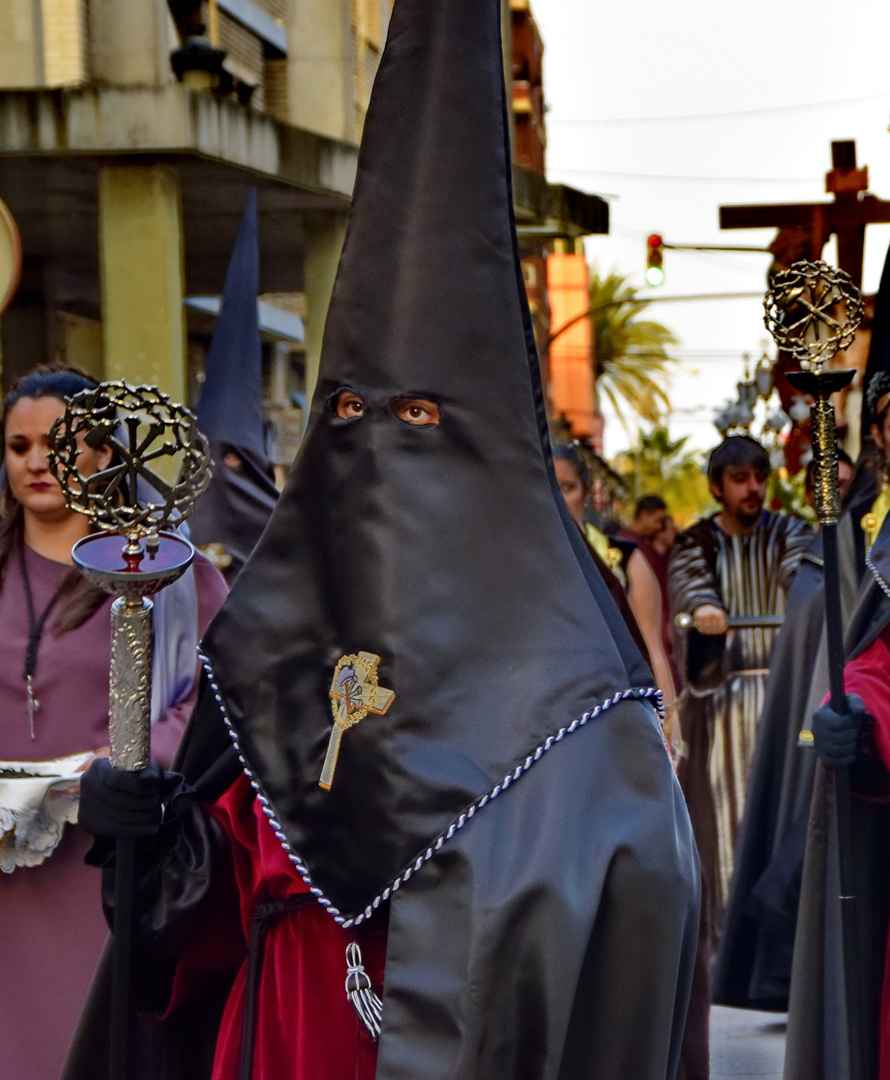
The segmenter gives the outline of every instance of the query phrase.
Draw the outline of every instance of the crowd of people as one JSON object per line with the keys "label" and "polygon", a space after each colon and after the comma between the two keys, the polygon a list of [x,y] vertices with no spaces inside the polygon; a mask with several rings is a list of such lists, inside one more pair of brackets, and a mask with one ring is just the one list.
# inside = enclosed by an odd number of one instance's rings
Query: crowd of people
{"label": "crowd of people", "polygon": [[[890,840],[890,525],[890,374],[869,381],[871,456],[841,463],[846,512],[840,526],[843,604],[850,625],[847,710],[828,707],[819,533],[800,517],[765,509],[770,458],[752,437],[726,437],[707,459],[715,512],[679,531],[662,497],[645,493],[624,525],[604,522],[593,509],[590,468],[578,446],[551,442],[516,247],[504,118],[498,2],[397,0],[365,132],[350,225],[328,319],[318,384],[301,451],[280,494],[265,454],[257,300],[256,198],[249,200],[228,276],[197,417],[211,444],[215,473],[192,522],[198,553],[189,573],[155,600],[150,767],[129,773],[107,759],[110,600],[74,569],[70,550],[91,525],[71,509],[47,459],[50,426],[94,379],[60,362],[43,365],[16,382],[3,402],[0,522],[0,905],[7,976],[0,987],[0,1076],[14,1080],[88,1080],[109,1075],[109,957],[100,960],[106,923],[115,926],[115,841],[138,842],[133,994],[137,1007],[127,1080],[674,1080],[707,1080],[710,1001],[789,1012],[788,1080],[837,1080],[846,1042],[830,822],[832,769],[850,767],[868,933],[886,937]],[[890,995],[880,1017],[884,941],[862,966],[870,1076],[890,1080]],[[78,459],[81,474],[101,477],[115,451],[87,440]]]}
{"label": "crowd of people", "polygon": [[[870,443],[858,467],[842,449],[838,453],[838,488],[846,511],[840,523],[842,602],[849,633],[848,709],[842,716],[829,706],[821,543],[818,520],[764,509],[771,464],[765,449],[749,436],[729,436],[707,457],[710,492],[719,510],[677,534],[663,499],[647,494],[637,501],[629,527],[604,524],[593,509],[589,475],[577,447],[555,446],[556,473],[570,511],[614,586],[618,582],[665,699],[665,734],[689,810],[701,862],[703,903],[698,956],[679,1076],[701,1080],[708,1077],[708,1007],[711,1002],[791,1013],[787,1078],[846,1076],[848,1049],[838,918],[830,895],[837,853],[830,809],[831,766],[853,766],[854,823],[868,838],[857,851],[866,932],[876,945],[862,972],[870,1076],[890,1076],[890,994],[882,992],[884,938],[887,930],[888,885],[883,867],[890,833],[879,805],[890,793],[884,700],[890,688],[886,563],[890,532],[883,529],[889,485],[885,429],[890,411],[890,375],[879,372],[871,379],[867,396]],[[804,503],[814,511],[815,459],[805,468]],[[658,587],[654,603],[637,567],[647,564]]]}
{"label": "crowd of people", "polygon": [[[590,470],[576,445],[552,445],[556,480],[574,524],[641,653],[651,665],[665,705],[664,736],[686,796],[701,862],[704,904],[695,977],[680,1076],[707,1077],[708,974],[726,912],[760,716],[768,699],[771,657],[793,577],[812,546],[813,529],[800,518],[764,511],[769,464],[765,451],[750,437],[726,438],[709,456],[708,476],[718,512],[678,534],[665,501],[655,494],[639,498],[628,526],[606,525],[592,508]],[[0,525],[0,617],[6,649],[22,652],[22,670],[5,666],[5,716],[19,715],[20,723],[6,729],[4,757],[10,762],[71,760],[70,771],[80,773],[107,751],[107,687],[110,649],[109,598],[87,583],[71,565],[70,547],[90,529],[85,518],[69,510],[47,460],[49,428],[72,395],[95,384],[91,378],[56,362],[31,371],[7,394],[3,414],[5,487]],[[83,861],[91,839],[70,811],[77,785],[42,781],[31,795],[33,816],[24,808],[4,839],[9,877],[0,895],[13,961],[30,976],[6,987],[3,1017],[7,1058],[22,1075],[57,1076],[105,939],[97,875]],[[882,714],[880,673],[890,663],[883,627],[859,650],[850,670],[857,696],[849,717],[838,717],[825,705],[814,717],[825,760],[845,763],[861,759],[856,742],[866,714],[877,727],[866,780],[873,788]],[[180,589],[192,599],[158,612],[155,661],[182,665],[182,657],[164,641],[185,635],[193,651],[227,592],[219,574],[200,554]],[[198,695],[195,664],[158,679],[174,693],[152,716],[152,758],[168,769]],[[254,802],[249,781],[236,766],[239,777],[216,804],[214,820],[248,846],[263,875],[286,873],[288,859],[263,851],[262,818],[251,824]],[[223,433],[215,456],[240,455],[217,475],[215,484],[229,484],[250,439],[241,432]],[[213,536],[256,531],[256,517],[226,511],[207,523]],[[380,933],[361,937],[369,970],[383,977]],[[84,475],[108,466],[111,452],[101,448],[84,451],[79,464]],[[314,947],[323,949],[329,921],[316,917]],[[53,928],[64,923],[72,944],[59,953]],[[874,394],[876,435],[890,399]],[[296,878],[280,897],[284,905],[303,894]],[[55,995],[52,1025],[36,1006]],[[764,625],[733,628],[732,619],[761,617]],[[34,1018],[43,1034],[35,1051],[35,1031],[22,1024],[22,1016]],[[241,1043],[231,1037],[227,1054],[240,1061]],[[185,609],[195,612],[187,627],[175,624]],[[746,1003],[776,1005],[755,993]],[[300,1010],[296,1001],[279,1001],[277,1008]],[[692,623],[679,629],[677,617],[688,613]],[[196,933],[196,951],[212,952]],[[104,816],[88,818],[101,832]],[[871,499],[875,484],[859,483]],[[197,845],[192,837],[186,846],[192,859]],[[257,894],[256,869],[248,887]],[[297,1041],[281,1053],[297,1054]]]}

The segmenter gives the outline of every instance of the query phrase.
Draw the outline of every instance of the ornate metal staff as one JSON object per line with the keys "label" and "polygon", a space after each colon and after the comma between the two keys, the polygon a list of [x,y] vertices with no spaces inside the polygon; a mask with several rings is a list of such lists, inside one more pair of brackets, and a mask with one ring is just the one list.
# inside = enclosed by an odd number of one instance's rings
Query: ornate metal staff
{"label": "ornate metal staff", "polygon": [[[843,674],[844,660],[837,531],[841,511],[838,485],[836,428],[831,395],[849,385],[856,372],[844,369],[824,369],[824,364],[852,342],[863,313],[862,297],[849,275],[822,262],[801,261],[774,277],[765,299],[765,323],[779,349],[787,352],[800,362],[802,370],[786,374],[794,388],[813,397],[812,426],[814,438],[816,512],[822,525],[825,584],[825,610],[831,708],[840,714],[847,713]],[[856,925],[857,921],[850,814],[849,769],[834,769],[845,985],[848,1029],[847,1033],[851,1080],[865,1080],[863,1017]]]}
{"label": "ornate metal staff", "polygon": [[[116,767],[136,771],[150,762],[150,714],[153,637],[151,596],[178,579],[191,564],[195,552],[188,540],[167,530],[183,521],[209,480],[209,445],[198,429],[192,413],[155,388],[114,382],[81,392],[70,399],[65,412],[50,429],[50,464],[60,481],[69,507],[87,516],[96,531],[76,544],[71,557],[88,580],[117,597],[112,605],[112,649],[110,679],[110,758]],[[132,1043],[132,944],[135,885],[135,841],[129,838],[117,840],[115,881],[110,1068],[111,1080],[128,1080]],[[78,470],[78,456],[84,446],[108,446],[115,452],[111,467],[88,477]]]}

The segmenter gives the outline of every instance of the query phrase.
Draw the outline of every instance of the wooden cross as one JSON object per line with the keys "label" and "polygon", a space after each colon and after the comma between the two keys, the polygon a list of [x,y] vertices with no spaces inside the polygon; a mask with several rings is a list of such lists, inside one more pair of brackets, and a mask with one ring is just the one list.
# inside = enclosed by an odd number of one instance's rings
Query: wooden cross
{"label": "wooden cross", "polygon": [[[778,228],[779,232],[770,247],[778,263],[787,266],[801,258],[819,262],[824,247],[831,235],[837,236],[838,266],[849,274],[857,287],[861,288],[865,233],[868,224],[890,223],[890,203],[867,193],[869,168],[856,166],[855,141],[832,141],[832,170],[826,174],[826,191],[834,196],[834,201],[822,203],[733,206],[720,207],[720,229]],[[783,257],[782,249],[791,248],[789,255]]]}
{"label": "wooden cross", "polygon": [[380,656],[365,652],[342,656],[336,667],[329,693],[332,700],[334,722],[319,784],[324,790],[331,790],[342,738],[346,730],[359,722],[370,713],[381,715],[387,711],[395,697],[395,692],[379,686],[377,672]]}

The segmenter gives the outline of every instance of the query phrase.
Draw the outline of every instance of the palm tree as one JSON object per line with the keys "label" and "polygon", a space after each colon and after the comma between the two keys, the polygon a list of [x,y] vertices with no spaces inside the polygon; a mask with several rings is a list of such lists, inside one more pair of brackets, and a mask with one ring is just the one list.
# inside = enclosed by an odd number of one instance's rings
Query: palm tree
{"label": "palm tree", "polygon": [[703,466],[702,455],[685,450],[688,436],[672,441],[666,427],[656,427],[650,432],[637,431],[636,446],[618,455],[614,464],[617,471],[637,497],[643,494],[657,494],[662,496],[680,526],[685,527],[702,514],[712,500]]}
{"label": "palm tree", "polygon": [[604,277],[594,267],[591,272],[589,291],[595,348],[594,357],[597,393],[608,400],[625,429],[629,432],[625,408],[650,423],[658,423],[671,407],[666,385],[670,366],[676,362],[667,352],[667,346],[678,343],[671,331],[658,322],[638,318],[651,301],[638,299],[635,288],[627,284],[627,278],[613,272]]}

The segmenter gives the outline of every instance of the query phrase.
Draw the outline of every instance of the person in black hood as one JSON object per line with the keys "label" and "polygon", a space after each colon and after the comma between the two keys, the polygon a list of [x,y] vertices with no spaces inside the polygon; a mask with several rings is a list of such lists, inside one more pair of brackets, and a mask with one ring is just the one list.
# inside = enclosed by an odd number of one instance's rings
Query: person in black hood
{"label": "person in black hood", "polygon": [[845,635],[846,666],[843,674],[849,713],[837,715],[826,699],[812,716],[812,750],[815,774],[812,803],[806,827],[806,846],[791,974],[785,1080],[828,1080],[849,1075],[847,1012],[838,875],[838,848],[832,775],[835,766],[850,767],[851,862],[854,873],[859,994],[865,1077],[890,1076],[890,996],[887,991],[887,938],[890,909],[890,683],[890,519],[886,518],[867,556],[867,567]]}
{"label": "person in black hood", "polygon": [[[145,1076],[206,1078],[256,1078],[499,1080],[671,1080],[676,1071],[698,926],[698,878],[689,819],[659,733],[657,687],[566,509],[553,474],[540,377],[515,237],[498,0],[397,0],[365,127],[351,219],[327,323],[319,378],[304,443],[272,519],[204,641],[208,685],[178,764],[197,801],[168,796],[165,820],[142,878],[145,1007],[164,1017],[146,1026]],[[87,780],[86,816],[99,836],[156,821],[155,780],[121,776],[106,765]],[[101,982],[66,1077],[98,1075]]]}
{"label": "person in black hood", "polygon": [[257,313],[258,279],[258,222],[256,189],[251,189],[225,279],[221,309],[208,352],[203,389],[197,411],[198,426],[210,441],[214,469],[207,490],[198,500],[188,522],[194,544],[222,571],[231,586],[262,534],[279,496],[265,447],[262,391],[261,344]]}
{"label": "person in black hood", "polygon": [[[817,533],[804,555],[788,595],[785,622],[772,655],[745,802],[746,810],[735,852],[735,864],[714,973],[714,1002],[735,1007],[786,1012],[788,1004],[808,824],[817,764],[810,744],[799,739],[800,732],[828,689],[828,666],[824,622],[822,536]],[[865,558],[889,505],[885,484],[880,483],[878,455],[864,449],[847,493],[838,532],[841,607],[845,623],[851,618],[863,580],[870,581]],[[890,380],[881,372],[868,383],[868,426],[872,432],[872,451],[879,449],[890,415]]]}

